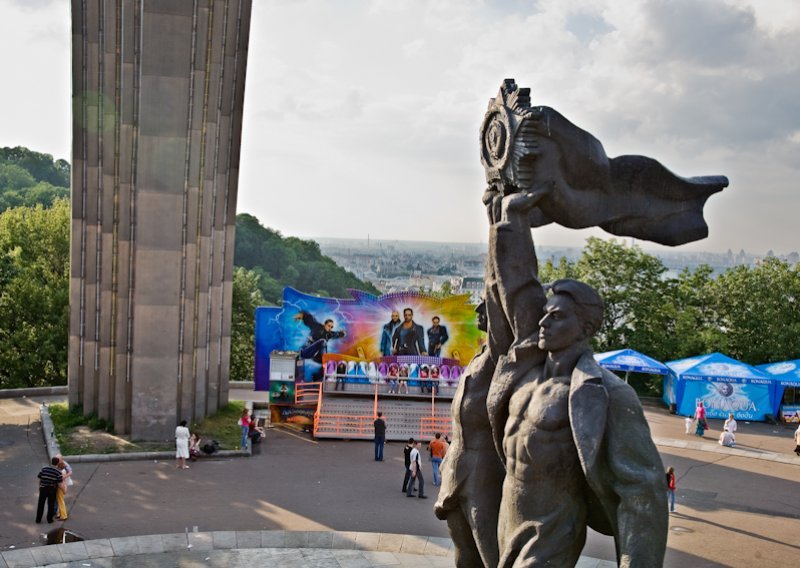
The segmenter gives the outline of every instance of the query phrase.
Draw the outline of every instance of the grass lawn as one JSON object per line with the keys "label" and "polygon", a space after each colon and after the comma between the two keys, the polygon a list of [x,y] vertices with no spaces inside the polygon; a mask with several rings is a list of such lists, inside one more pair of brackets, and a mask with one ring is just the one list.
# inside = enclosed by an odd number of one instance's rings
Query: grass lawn
{"label": "grass lawn", "polygon": [[[49,405],[49,411],[54,424],[55,435],[63,455],[71,455],[157,451],[171,451],[175,449],[174,439],[157,442],[131,440],[129,436],[117,436],[108,422],[94,415],[84,416],[80,408],[70,410],[65,402]],[[208,417],[198,424],[193,424],[190,429],[201,437],[201,445],[216,439],[223,450],[239,449],[241,430],[237,423],[245,404],[240,401],[233,401],[213,415]]]}

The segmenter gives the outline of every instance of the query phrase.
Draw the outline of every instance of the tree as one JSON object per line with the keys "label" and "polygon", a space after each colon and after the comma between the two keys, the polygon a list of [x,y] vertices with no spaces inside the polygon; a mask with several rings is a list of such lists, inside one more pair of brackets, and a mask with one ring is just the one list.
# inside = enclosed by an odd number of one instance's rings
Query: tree
{"label": "tree", "polygon": [[724,350],[728,355],[752,364],[800,358],[800,270],[772,256],[756,267],[738,266],[725,272],[711,283],[712,294],[710,308],[720,335],[720,350]]}
{"label": "tree", "polygon": [[281,302],[283,286],[290,286],[307,293],[343,297],[348,297],[348,288],[355,288],[376,294],[380,292],[371,284],[360,280],[351,273],[338,266],[332,259],[322,254],[317,242],[291,237],[283,238],[279,232],[262,226],[256,217],[248,214],[238,214],[236,224],[236,240],[234,258],[234,265],[258,272],[258,285],[265,300],[274,304]]}
{"label": "tree", "polygon": [[663,299],[668,288],[663,279],[666,268],[657,257],[644,253],[638,246],[627,247],[613,239],[607,241],[591,237],[575,267],[577,278],[592,286],[599,292],[605,303],[603,323],[595,338],[595,347],[599,351],[629,347],[634,349],[651,350],[658,344],[659,331],[664,328],[666,315],[663,309]]}
{"label": "tree", "polygon": [[13,208],[0,214],[0,388],[17,388],[66,384],[67,368],[69,305],[69,250],[70,210],[68,200],[57,200],[49,210],[41,206]]}
{"label": "tree", "polygon": [[230,365],[230,379],[235,380],[249,380],[253,377],[254,361],[254,317],[256,308],[264,304],[264,299],[259,289],[259,274],[253,271],[239,267],[234,269],[232,300],[231,344]]}
{"label": "tree", "polygon": [[33,206],[39,203],[49,208],[57,198],[65,198],[69,196],[70,170],[68,164],[62,160],[54,162],[52,156],[35,152],[22,147],[15,148],[0,148],[0,211],[19,206]]}

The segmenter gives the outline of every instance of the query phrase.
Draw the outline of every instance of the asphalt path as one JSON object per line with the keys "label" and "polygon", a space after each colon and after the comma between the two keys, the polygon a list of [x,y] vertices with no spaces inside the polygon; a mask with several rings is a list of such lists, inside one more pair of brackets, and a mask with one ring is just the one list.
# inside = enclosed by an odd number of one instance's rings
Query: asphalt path
{"label": "asphalt path", "polygon": [[[374,462],[371,441],[311,440],[308,436],[278,427],[269,430],[251,458],[207,458],[191,464],[190,470],[177,470],[173,461],[138,461],[73,464],[75,484],[67,497],[71,517],[63,525],[90,539],[190,531],[243,530],[318,530],[363,531],[447,537],[446,525],[431,514],[438,488],[433,486],[430,465],[425,463],[427,500],[409,499],[401,492],[403,473],[403,443],[387,443],[384,462]],[[688,449],[659,446],[665,465],[673,465],[678,473],[677,512],[671,516],[666,567],[752,566],[762,564],[793,564],[800,550],[800,466]],[[35,546],[48,525],[34,523],[37,486],[35,474],[47,460],[37,415],[38,400],[0,400],[0,549]],[[739,443],[755,450],[773,451],[789,447],[790,429],[765,425],[743,425]],[[686,439],[682,419],[658,409],[646,409],[654,436]],[[606,560],[615,560],[613,539],[590,532],[583,555]],[[714,442],[715,423],[707,442]]]}

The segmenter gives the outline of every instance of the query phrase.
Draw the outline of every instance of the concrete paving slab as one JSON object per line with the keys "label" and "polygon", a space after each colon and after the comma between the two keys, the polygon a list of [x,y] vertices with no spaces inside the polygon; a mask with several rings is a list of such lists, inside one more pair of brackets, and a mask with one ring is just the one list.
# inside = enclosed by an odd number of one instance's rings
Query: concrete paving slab
{"label": "concrete paving slab", "polygon": [[56,545],[60,551],[62,559],[66,562],[70,562],[89,558],[87,547],[85,543],[81,541]]}
{"label": "concrete paving slab", "polygon": [[[260,531],[261,542],[260,546],[266,548],[280,548],[285,547],[285,531],[281,530],[273,530],[271,531]],[[241,531],[237,531],[237,543],[239,540],[239,535]]]}
{"label": "concrete paving slab", "polygon": [[4,560],[9,568],[29,568],[37,565],[36,561],[33,555],[32,549],[24,548],[25,549],[20,549],[5,551],[2,555]]}
{"label": "concrete paving slab", "polygon": [[60,552],[57,547],[51,546],[44,546],[30,549],[37,565],[46,565],[64,562]]}
{"label": "concrete paving slab", "polygon": [[113,548],[109,539],[100,539],[96,540],[85,541],[84,543],[86,550],[87,558],[91,558],[112,557],[114,553]]}

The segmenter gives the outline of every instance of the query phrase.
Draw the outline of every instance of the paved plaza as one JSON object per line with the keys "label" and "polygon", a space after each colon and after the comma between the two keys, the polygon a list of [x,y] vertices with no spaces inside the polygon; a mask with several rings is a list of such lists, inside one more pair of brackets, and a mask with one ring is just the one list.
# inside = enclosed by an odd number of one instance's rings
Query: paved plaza
{"label": "paved plaza", "polygon": [[[431,514],[436,493],[429,467],[425,471],[427,500],[406,499],[400,491],[403,473],[402,443],[387,443],[385,462],[374,462],[371,442],[330,440],[318,442],[283,428],[272,428],[250,458],[207,458],[192,464],[189,470],[175,470],[173,459],[73,463],[75,483],[67,498],[71,518],[62,525],[96,542],[40,547],[40,534],[56,525],[34,524],[38,470],[47,460],[37,408],[42,398],[0,400],[0,500],[0,568],[72,562],[74,566],[229,566],[265,564],[257,558],[274,557],[283,566],[450,566],[453,562],[446,526]],[[665,465],[674,465],[678,477],[677,512],[671,516],[665,567],[744,566],[790,562],[800,551],[800,459],[793,455],[792,428],[741,422],[737,449],[722,448],[714,442],[722,424],[714,420],[705,439],[685,435],[683,419],[654,406],[645,411]],[[590,532],[581,566],[613,566],[613,539]],[[247,392],[234,393],[245,399]]]}

